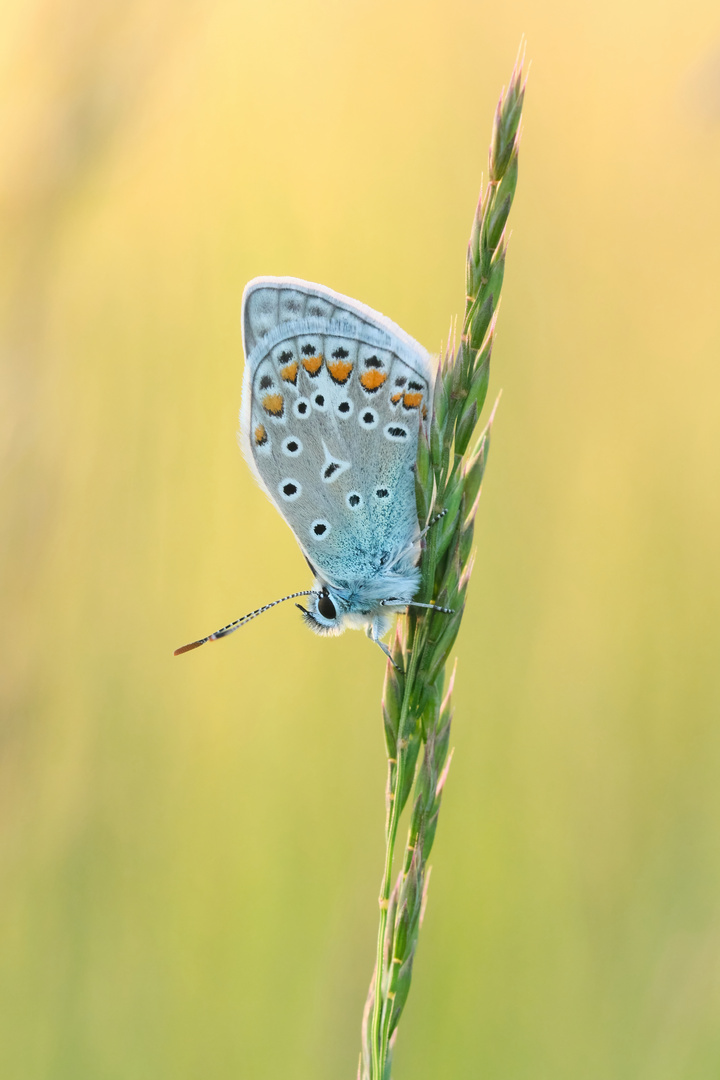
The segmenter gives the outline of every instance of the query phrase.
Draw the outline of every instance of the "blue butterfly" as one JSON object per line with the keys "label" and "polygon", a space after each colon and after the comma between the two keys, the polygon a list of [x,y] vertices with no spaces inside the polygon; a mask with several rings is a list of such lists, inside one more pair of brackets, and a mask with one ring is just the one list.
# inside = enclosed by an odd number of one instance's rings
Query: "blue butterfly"
{"label": "blue butterfly", "polygon": [[248,465],[293,532],[315,578],[313,588],[281,598],[176,651],[176,655],[225,636],[282,601],[308,595],[308,608],[300,607],[305,623],[318,634],[335,635],[348,628],[361,629],[390,656],[382,640],[396,612],[412,604],[420,583],[418,564],[421,536],[417,516],[414,475],[419,431],[430,415],[434,364],[424,348],[385,316],[326,287],[289,277],[263,277],[252,280],[244,290],[242,316],[245,363],[239,438]]}

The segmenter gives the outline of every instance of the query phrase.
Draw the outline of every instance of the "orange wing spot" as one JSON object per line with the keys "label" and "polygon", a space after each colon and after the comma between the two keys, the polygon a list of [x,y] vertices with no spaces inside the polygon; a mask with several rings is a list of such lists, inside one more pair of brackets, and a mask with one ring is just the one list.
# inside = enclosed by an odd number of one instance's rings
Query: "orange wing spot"
{"label": "orange wing spot", "polygon": [[361,384],[366,391],[370,392],[374,392],[384,384],[387,378],[387,373],[375,368],[372,368],[363,373],[360,379]]}
{"label": "orange wing spot", "polygon": [[422,401],[422,393],[418,392],[406,392],[403,397],[403,407],[406,409],[415,409],[419,407]]}
{"label": "orange wing spot", "polygon": [[327,367],[334,381],[340,384],[344,384],[348,379],[352,371],[353,366],[352,362],[346,360],[339,359],[328,362]]}
{"label": "orange wing spot", "polygon": [[302,362],[303,366],[310,376],[314,376],[318,373],[322,364],[323,358],[321,354],[303,358]]}
{"label": "orange wing spot", "polygon": [[282,395],[278,393],[272,393],[265,396],[262,403],[266,412],[275,417],[282,417],[284,409],[284,403]]}
{"label": "orange wing spot", "polygon": [[396,405],[400,401],[403,396],[402,392],[395,394],[391,396],[391,402]]}
{"label": "orange wing spot", "polygon": [[422,410],[422,416],[423,420],[426,420],[427,418],[428,413],[427,406],[423,405]]}
{"label": "orange wing spot", "polygon": [[265,427],[261,424],[256,426],[254,434],[256,446],[260,446],[264,445],[267,441],[267,433]]}
{"label": "orange wing spot", "polygon": [[298,366],[297,360],[293,360],[292,362],[280,369],[281,378],[285,381],[295,385],[297,380]]}

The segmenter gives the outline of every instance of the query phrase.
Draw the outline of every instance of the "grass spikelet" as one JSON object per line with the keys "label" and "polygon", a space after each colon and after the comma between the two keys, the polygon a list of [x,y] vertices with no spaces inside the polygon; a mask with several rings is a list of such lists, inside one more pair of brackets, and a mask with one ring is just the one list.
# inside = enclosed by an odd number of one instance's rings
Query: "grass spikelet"
{"label": "grass spikelet", "polygon": [[[429,860],[452,753],[449,749],[455,671],[445,692],[445,667],[460,628],[473,562],[473,534],[495,410],[468,454],[488,390],[489,370],[507,249],[507,223],[517,183],[520,124],[525,88],[521,51],[507,89],[502,92],[495,115],[489,157],[488,182],[481,191],[472,225],[467,255],[465,311],[459,345],[451,338],[438,370],[429,432],[420,437],[416,474],[416,495],[421,528],[442,510],[448,512],[427,531],[421,563],[422,584],[417,600],[453,609],[452,615],[414,608],[399,621],[391,652],[396,668],[388,663],[382,705],[388,762],[386,812],[386,854],[379,899],[380,910],[376,962],[364,1014],[358,1080],[390,1080],[393,1044],[411,983],[413,963],[427,895]],[[408,836],[394,885],[392,879],[399,819],[407,802],[411,806]]]}

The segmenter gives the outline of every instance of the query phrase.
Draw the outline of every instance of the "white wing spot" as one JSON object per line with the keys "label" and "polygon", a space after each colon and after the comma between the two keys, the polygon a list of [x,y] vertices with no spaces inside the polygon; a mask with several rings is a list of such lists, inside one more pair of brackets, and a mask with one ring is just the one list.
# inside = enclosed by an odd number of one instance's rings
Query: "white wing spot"
{"label": "white wing spot", "polygon": [[351,466],[351,462],[341,460],[335,457],[329,450],[324,441],[322,442],[325,457],[324,462],[320,471],[321,478],[324,483],[333,483],[344,472]]}
{"label": "white wing spot", "polygon": [[293,412],[296,417],[300,419],[305,419],[310,415],[311,407],[310,401],[305,397],[300,397],[292,404]]}
{"label": "white wing spot", "polygon": [[344,399],[336,404],[335,409],[336,414],[341,418],[349,418],[353,413],[354,409],[354,405],[352,401],[348,399]]}

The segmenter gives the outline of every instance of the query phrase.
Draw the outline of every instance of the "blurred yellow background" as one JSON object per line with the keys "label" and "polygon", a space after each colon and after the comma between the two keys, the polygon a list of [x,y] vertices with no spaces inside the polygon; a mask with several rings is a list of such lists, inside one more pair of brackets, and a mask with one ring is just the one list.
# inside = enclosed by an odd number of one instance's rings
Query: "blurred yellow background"
{"label": "blurred yellow background", "polygon": [[497,101],[524,31],[532,61],[511,245],[490,391],[504,389],[479,518],[478,559],[460,642],[453,763],[435,848],[429,904],[396,1056],[396,1080],[479,1077],[501,1080],[714,1080],[720,1072],[720,419],[720,16],[716,2],[444,2],[149,0],[6,0],[0,11],[2,626],[0,797],[0,1076],[9,1080],[337,1079],[355,1077],[360,1018],[373,961],[383,842],[384,754],[379,706],[383,658],[359,633],[324,641],[308,633],[289,604],[225,642],[174,660],[171,649],[310,581],[289,530],[254,484],[234,442],[242,372],[239,303],[245,281],[258,274],[290,274],[319,281],[379,308],[435,351],[463,302],[464,251]]}

